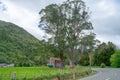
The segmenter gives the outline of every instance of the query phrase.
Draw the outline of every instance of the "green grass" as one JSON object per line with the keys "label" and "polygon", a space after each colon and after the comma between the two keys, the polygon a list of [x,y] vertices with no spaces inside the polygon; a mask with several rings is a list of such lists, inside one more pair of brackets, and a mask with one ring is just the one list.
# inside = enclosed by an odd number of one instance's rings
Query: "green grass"
{"label": "green grass", "polygon": [[63,70],[61,70],[53,68],[48,68],[44,66],[40,67],[19,67],[5,68],[0,68],[0,80],[13,80],[14,74],[16,74],[16,76],[17,80],[38,80],[46,78],[53,78],[58,76],[60,71],[61,76],[66,76],[64,75],[75,73],[75,72],[78,73],[90,70],[89,68],[85,67],[76,67],[76,69],[74,70],[70,70],[67,68]]}

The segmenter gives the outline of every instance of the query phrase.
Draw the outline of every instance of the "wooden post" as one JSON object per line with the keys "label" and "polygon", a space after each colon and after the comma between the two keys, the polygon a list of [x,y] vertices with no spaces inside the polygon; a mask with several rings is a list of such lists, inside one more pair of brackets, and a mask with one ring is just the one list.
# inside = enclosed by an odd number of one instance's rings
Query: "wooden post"
{"label": "wooden post", "polygon": [[42,76],[42,70],[40,70],[40,76]]}
{"label": "wooden post", "polygon": [[73,79],[76,79],[76,76],[74,72],[73,75]]}
{"label": "wooden post", "polygon": [[14,72],[13,75],[13,79],[16,80],[16,72]]}
{"label": "wooden post", "polygon": [[61,73],[59,69],[58,80],[62,80],[61,77]]}
{"label": "wooden post", "polygon": [[61,80],[61,75],[59,73],[58,78],[58,80]]}
{"label": "wooden post", "polygon": [[2,79],[2,74],[0,74],[0,79]]}

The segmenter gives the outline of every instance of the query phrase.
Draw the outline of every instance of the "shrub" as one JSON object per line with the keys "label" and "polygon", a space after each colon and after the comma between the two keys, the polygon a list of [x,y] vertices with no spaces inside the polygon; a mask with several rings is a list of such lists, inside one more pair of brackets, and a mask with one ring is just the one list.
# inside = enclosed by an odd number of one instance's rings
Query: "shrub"
{"label": "shrub", "polygon": [[120,50],[118,50],[111,56],[110,60],[112,68],[113,67],[115,67],[120,68]]}
{"label": "shrub", "polygon": [[85,54],[86,55],[82,55],[79,61],[79,64],[83,66],[88,66],[89,64],[89,56]]}
{"label": "shrub", "polygon": [[101,65],[101,68],[105,68],[106,64],[105,66],[105,63],[101,63],[100,67]]}

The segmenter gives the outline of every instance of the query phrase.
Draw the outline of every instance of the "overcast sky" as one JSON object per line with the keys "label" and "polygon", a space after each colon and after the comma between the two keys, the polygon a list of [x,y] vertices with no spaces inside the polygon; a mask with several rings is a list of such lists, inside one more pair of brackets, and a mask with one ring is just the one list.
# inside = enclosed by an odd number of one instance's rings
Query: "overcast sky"
{"label": "overcast sky", "polygon": [[[0,0],[0,20],[2,20],[14,23],[22,27],[26,30],[32,34],[36,37],[40,39],[46,34],[38,28],[39,19],[40,19],[38,12],[47,5],[51,4],[52,3],[57,3],[57,4],[61,3],[66,0]],[[84,0],[86,3],[87,7],[89,7],[91,12],[91,20],[94,28],[94,32],[96,33],[97,40],[98,39],[105,42],[110,41],[111,41],[119,46],[120,46],[120,21],[120,1],[118,0]]]}

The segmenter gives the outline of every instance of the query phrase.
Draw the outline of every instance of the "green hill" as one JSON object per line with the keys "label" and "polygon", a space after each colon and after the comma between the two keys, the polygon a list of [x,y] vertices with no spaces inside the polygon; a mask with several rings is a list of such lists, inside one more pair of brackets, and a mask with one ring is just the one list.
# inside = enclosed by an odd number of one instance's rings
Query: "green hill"
{"label": "green hill", "polygon": [[0,21],[0,63],[14,63],[19,66],[22,65],[20,66],[25,65],[30,65],[34,63],[35,63],[33,59],[34,58],[33,56],[37,54],[37,55],[40,54],[41,50],[42,49],[40,49],[42,45],[43,47],[42,41],[37,40],[37,39],[23,29],[16,25],[8,22]]}

